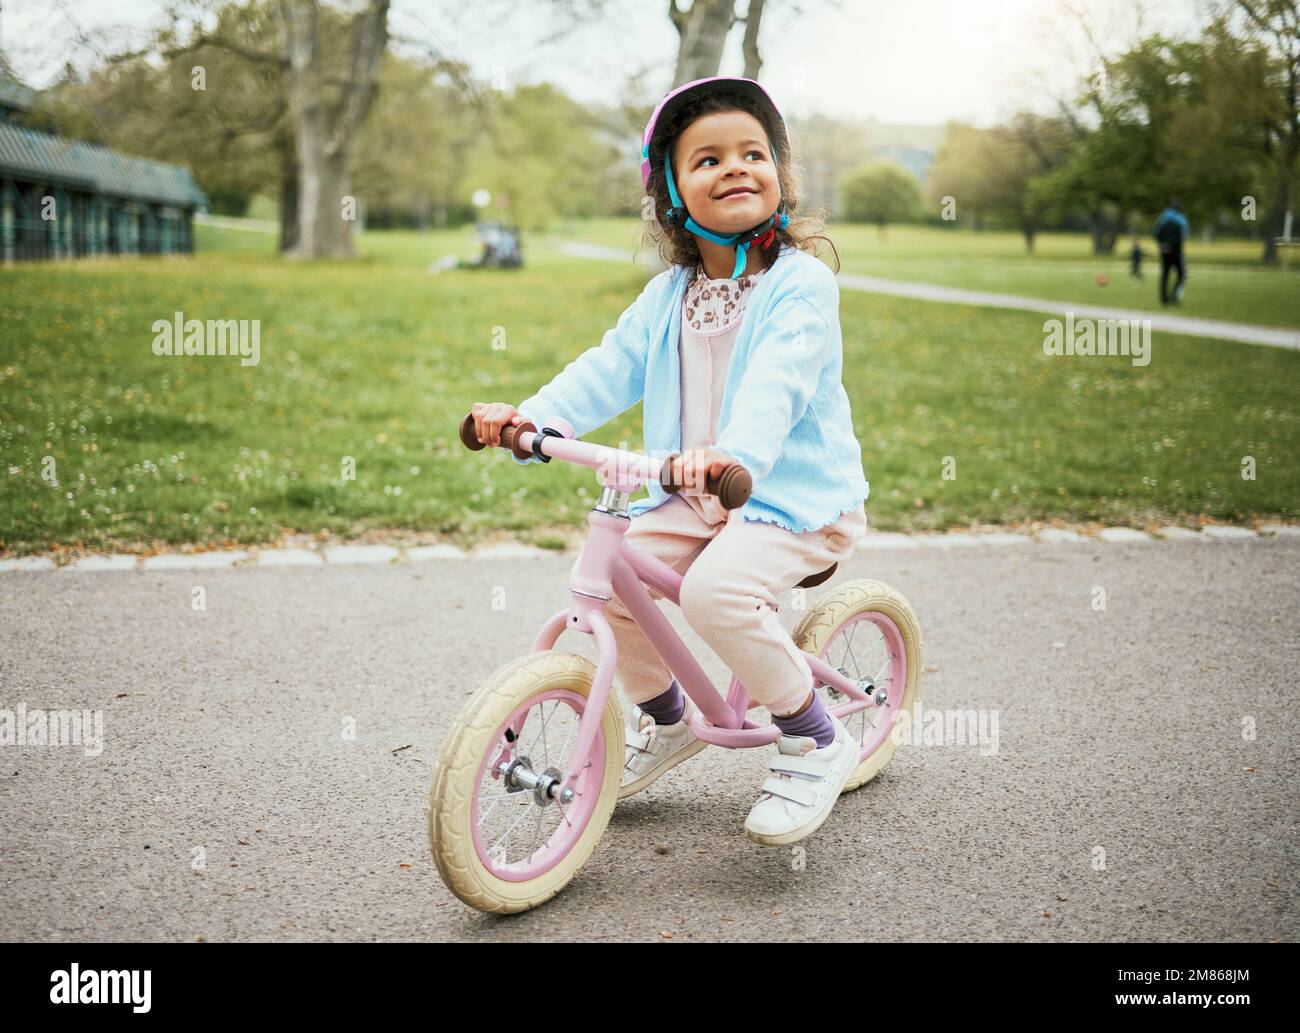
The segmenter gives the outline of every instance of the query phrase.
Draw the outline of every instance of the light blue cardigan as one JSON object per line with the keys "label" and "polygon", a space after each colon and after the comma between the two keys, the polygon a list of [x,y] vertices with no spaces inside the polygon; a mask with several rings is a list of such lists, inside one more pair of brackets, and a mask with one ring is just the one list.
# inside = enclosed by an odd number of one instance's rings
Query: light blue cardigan
{"label": "light blue cardigan", "polygon": [[[785,245],[777,261],[756,281],[731,353],[719,421],[719,438],[714,446],[739,460],[753,477],[753,492],[741,509],[743,519],[772,522],[797,532],[819,529],[864,502],[870,492],[842,378],[842,341],[838,315],[839,289],[833,273],[814,255]],[[654,277],[601,341],[578,356],[541,389],[516,407],[540,429],[553,416],[568,421],[579,438],[643,400],[645,454],[658,459],[681,450],[680,331],[683,298],[691,269],[675,265]],[[653,509],[670,497],[655,480],[647,483],[648,496],[628,505],[633,518]],[[511,455],[517,464],[540,462],[535,456],[523,461]]]}

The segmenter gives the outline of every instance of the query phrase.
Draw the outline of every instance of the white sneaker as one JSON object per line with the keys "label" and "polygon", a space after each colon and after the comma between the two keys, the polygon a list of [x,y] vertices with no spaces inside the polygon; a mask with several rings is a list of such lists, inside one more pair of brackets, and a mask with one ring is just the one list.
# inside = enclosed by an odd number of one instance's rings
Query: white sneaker
{"label": "white sneaker", "polygon": [[674,766],[702,751],[709,744],[693,735],[687,724],[696,709],[688,697],[681,721],[661,726],[649,715],[634,706],[635,726],[626,728],[625,763],[618,800],[634,794],[644,788]]}
{"label": "white sneaker", "polygon": [[780,846],[799,841],[815,832],[827,818],[848,779],[859,763],[859,748],[840,721],[832,714],[830,719],[835,730],[835,741],[820,749],[812,737],[781,736],[777,741],[778,751],[769,767],[773,773],[762,785],[763,794],[751,810],[743,826],[748,838],[763,845]]}

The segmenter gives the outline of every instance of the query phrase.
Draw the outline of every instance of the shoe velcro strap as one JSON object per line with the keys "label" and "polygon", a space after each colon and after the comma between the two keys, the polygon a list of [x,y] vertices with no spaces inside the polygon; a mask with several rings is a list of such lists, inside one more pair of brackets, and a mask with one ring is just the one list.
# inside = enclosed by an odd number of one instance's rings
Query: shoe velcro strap
{"label": "shoe velcro strap", "polygon": [[765,781],[761,788],[763,792],[767,792],[805,806],[817,806],[819,802],[817,795],[811,789],[799,784],[794,780],[784,779],[774,776]]}
{"label": "shoe velcro strap", "polygon": [[634,730],[630,728],[626,728],[626,745],[642,751],[648,750],[651,739],[648,733]]}
{"label": "shoe velcro strap", "polygon": [[805,757],[800,757],[778,754],[770,763],[770,769],[775,772],[784,772],[792,774],[809,776],[820,779],[825,777],[827,773],[827,765],[823,762],[811,760]]}

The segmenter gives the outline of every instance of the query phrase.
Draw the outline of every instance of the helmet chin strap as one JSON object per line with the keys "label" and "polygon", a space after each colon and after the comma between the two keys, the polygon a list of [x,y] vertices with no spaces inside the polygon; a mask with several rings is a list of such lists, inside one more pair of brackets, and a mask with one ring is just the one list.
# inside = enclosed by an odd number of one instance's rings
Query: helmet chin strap
{"label": "helmet chin strap", "polygon": [[790,223],[783,202],[779,204],[777,212],[752,229],[734,234],[720,234],[707,229],[696,222],[687,211],[676,187],[669,154],[665,152],[664,161],[666,180],[672,205],[665,214],[671,223],[679,224],[692,233],[721,246],[735,247],[736,261],[730,279],[738,279],[746,265],[750,244],[761,237],[760,248],[765,248],[771,244],[776,228],[785,229]]}

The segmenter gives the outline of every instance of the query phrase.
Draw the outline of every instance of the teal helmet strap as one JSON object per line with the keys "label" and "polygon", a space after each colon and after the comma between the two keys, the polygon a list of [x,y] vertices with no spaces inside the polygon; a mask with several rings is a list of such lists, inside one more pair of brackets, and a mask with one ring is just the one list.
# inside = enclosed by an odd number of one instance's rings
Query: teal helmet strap
{"label": "teal helmet strap", "polygon": [[789,224],[789,217],[785,210],[783,198],[779,204],[777,212],[751,230],[733,234],[719,234],[700,225],[692,218],[684,205],[676,187],[669,154],[665,148],[664,161],[665,176],[672,205],[665,214],[670,223],[681,225],[690,232],[721,246],[734,246],[736,250],[736,261],[730,279],[737,279],[746,267],[749,245],[760,237],[766,237],[761,247],[769,246],[777,228],[786,229]]}

